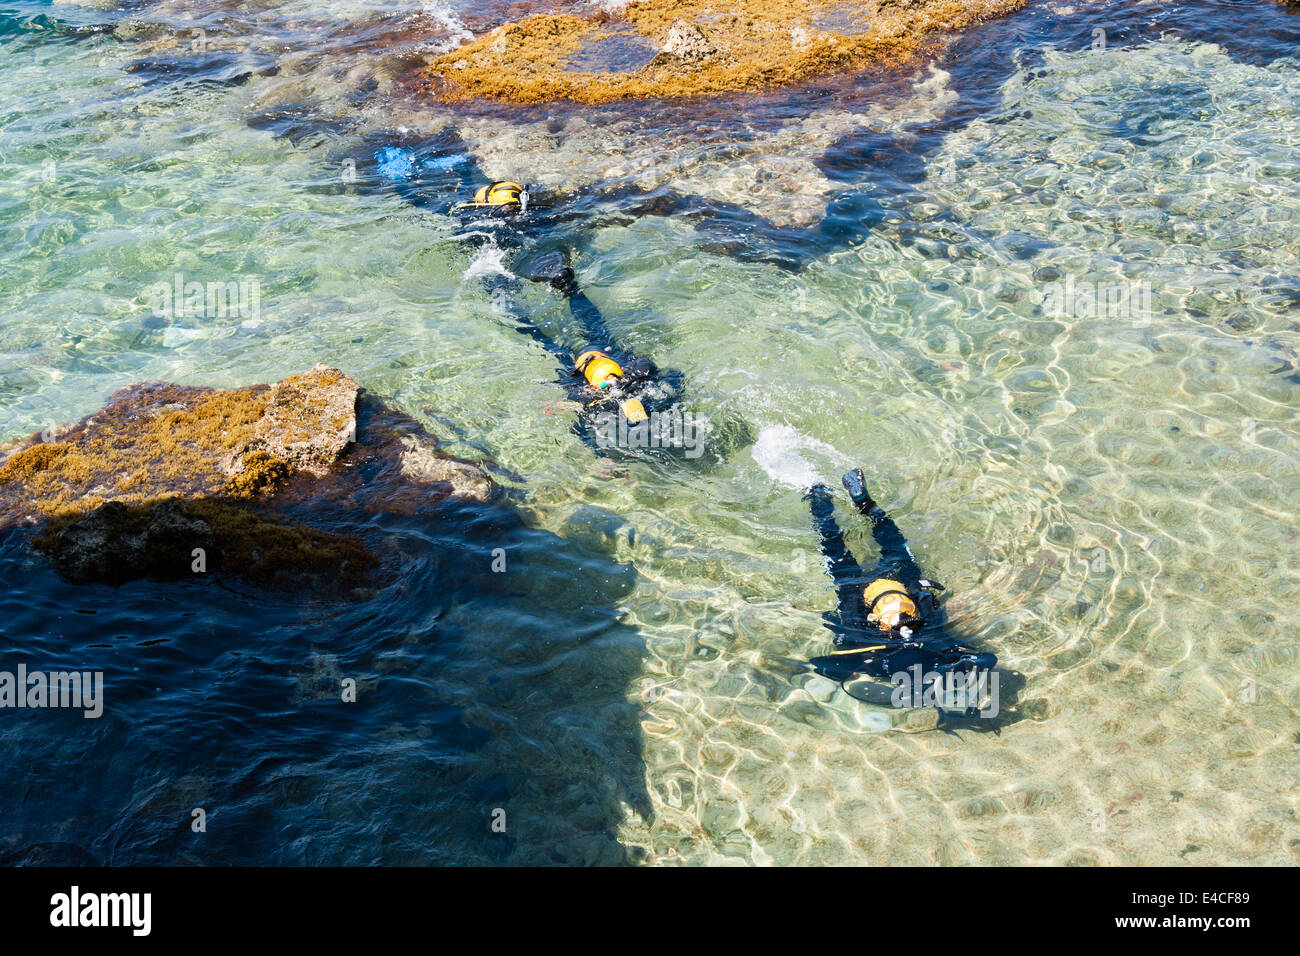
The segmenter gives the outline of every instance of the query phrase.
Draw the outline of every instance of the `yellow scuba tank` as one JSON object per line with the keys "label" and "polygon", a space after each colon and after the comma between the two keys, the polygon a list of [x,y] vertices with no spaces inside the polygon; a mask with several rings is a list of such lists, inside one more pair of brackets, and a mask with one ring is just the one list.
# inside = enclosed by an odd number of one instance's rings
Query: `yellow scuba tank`
{"label": "yellow scuba tank", "polygon": [[601,390],[609,388],[613,385],[613,380],[623,374],[623,368],[611,358],[598,350],[589,350],[579,355],[575,364],[576,371],[583,376],[589,386]]}
{"label": "yellow scuba tank", "polygon": [[[577,373],[581,374],[589,386],[602,391],[612,387],[617,379],[624,374],[623,368],[613,359],[599,350],[588,350],[579,355],[575,364]],[[648,420],[649,416],[640,400],[632,398],[620,403],[620,407],[629,424],[635,425]]]}
{"label": "yellow scuba tank", "polygon": [[483,207],[499,207],[518,206],[522,209],[524,205],[527,187],[512,181],[497,181],[478,188],[472,202],[457,203],[452,211]]}
{"label": "yellow scuba tank", "polygon": [[503,205],[516,204],[520,202],[524,187],[517,183],[510,181],[498,181],[482,187],[475,193],[475,203],[486,205]]}
{"label": "yellow scuba tank", "polygon": [[902,616],[917,617],[917,608],[905,585],[898,581],[880,577],[865,587],[863,594],[864,604],[868,613],[868,620],[874,622],[882,631],[889,632],[896,626]]}

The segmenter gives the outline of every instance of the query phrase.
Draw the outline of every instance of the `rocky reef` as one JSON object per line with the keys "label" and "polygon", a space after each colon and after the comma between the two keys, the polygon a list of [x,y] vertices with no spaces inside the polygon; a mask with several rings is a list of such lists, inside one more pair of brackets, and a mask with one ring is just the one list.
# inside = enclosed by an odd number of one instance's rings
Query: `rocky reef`
{"label": "rocky reef", "polygon": [[102,410],[72,425],[49,429],[0,448],[0,528],[40,526],[35,543],[69,579],[120,582],[139,577],[167,579],[218,570],[260,583],[296,586],[359,584],[382,564],[381,556],[357,534],[338,532],[339,516],[373,513],[430,514],[452,501],[488,502],[499,490],[479,466],[444,455],[420,423],[362,391],[357,383],[337,369],[321,365],[276,383],[223,390],[158,382],[133,385],[114,393]]}
{"label": "rocky reef", "polygon": [[981,21],[1019,10],[1028,0],[876,0],[864,5],[832,0],[638,0],[624,4],[606,4],[590,14],[535,14],[506,24],[435,58],[430,65],[432,91],[440,98],[453,101],[484,97],[520,103],[537,103],[561,99],[590,103],[637,98],[680,97],[770,89],[799,83],[818,76],[910,61],[944,36]]}

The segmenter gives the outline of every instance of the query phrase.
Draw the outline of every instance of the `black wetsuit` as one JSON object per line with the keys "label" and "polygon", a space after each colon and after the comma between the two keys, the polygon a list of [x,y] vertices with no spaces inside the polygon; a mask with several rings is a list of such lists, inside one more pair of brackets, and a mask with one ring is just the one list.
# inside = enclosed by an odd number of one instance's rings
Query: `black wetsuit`
{"label": "black wetsuit", "polygon": [[[553,210],[473,207],[460,213],[465,225],[460,235],[479,241],[481,247],[493,242],[509,259],[510,275],[494,274],[484,281],[490,296],[502,303],[515,321],[517,330],[533,339],[558,360],[559,381],[566,389],[569,399],[583,405],[573,430],[587,445],[606,452],[617,445],[607,438],[616,434],[617,418],[634,399],[648,415],[663,411],[680,399],[681,375],[675,370],[659,370],[649,359],[639,358],[619,346],[598,308],[582,291],[567,261],[567,249],[547,241],[546,230],[565,217]],[[519,299],[520,277],[547,283],[566,298],[571,313],[581,327],[582,345],[576,351],[566,348],[540,329],[525,312],[512,306]],[[595,349],[617,362],[623,371],[608,389],[592,388],[575,365],[576,358]],[[627,426],[637,421],[624,422],[624,435]]]}
{"label": "black wetsuit", "polygon": [[[593,197],[580,195],[556,204],[548,201],[476,206],[459,205],[451,211],[461,224],[455,235],[481,248],[497,247],[510,274],[493,274],[484,279],[485,290],[514,321],[517,330],[533,339],[558,361],[559,383],[565,387],[569,399],[583,405],[572,430],[594,450],[606,451],[621,447],[609,440],[609,424],[636,424],[629,419],[618,422],[630,399],[638,401],[648,415],[666,410],[681,398],[682,376],[675,370],[660,370],[647,359],[639,359],[618,345],[599,310],[581,290],[569,265],[570,246],[590,233],[591,224],[611,219],[596,212]],[[482,175],[456,138],[437,137],[415,150],[389,144],[375,151],[375,174],[410,205],[446,212],[448,195],[474,195]],[[564,295],[580,329],[579,349],[567,348],[542,331],[520,307],[520,277],[545,282]],[[575,369],[576,358],[593,349],[604,353],[620,365],[624,373],[605,390],[593,389]],[[580,220],[587,228],[572,236],[565,227]],[[626,437],[626,429],[614,430],[614,438]]]}
{"label": "black wetsuit", "polygon": [[[991,654],[978,654],[946,633],[946,617],[929,581],[925,580],[901,531],[880,507],[871,502],[864,513],[872,521],[872,533],[881,551],[879,561],[869,572],[863,569],[848,548],[835,518],[830,489],[818,484],[806,496],[827,568],[837,590],[837,609],[822,616],[833,634],[837,652],[810,661],[818,673],[839,681],[861,674],[885,681],[920,664],[922,674],[992,668],[997,659]],[[887,634],[868,618],[869,611],[864,602],[864,587],[883,577],[904,584],[924,622],[907,635],[897,628]]]}

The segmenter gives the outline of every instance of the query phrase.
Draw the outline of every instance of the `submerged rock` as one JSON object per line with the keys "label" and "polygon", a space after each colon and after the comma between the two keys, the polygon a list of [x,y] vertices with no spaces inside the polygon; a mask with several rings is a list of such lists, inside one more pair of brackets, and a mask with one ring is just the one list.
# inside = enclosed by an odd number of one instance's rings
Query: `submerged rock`
{"label": "submerged rock", "polygon": [[120,502],[109,502],[54,532],[42,542],[42,547],[58,567],[74,580],[113,579],[116,575],[174,577],[189,565],[192,549],[207,542],[211,534],[209,525],[186,511],[181,499],[168,499],[153,507],[130,509]]}
{"label": "submerged rock", "polygon": [[287,587],[358,586],[379,565],[379,559],[357,536],[331,533],[283,520],[244,505],[213,499],[189,501],[170,497],[160,502],[129,506],[113,500],[72,521],[53,520],[35,544],[68,579],[75,582],[101,581],[116,584],[143,577],[159,580],[176,580],[196,574],[225,572],[259,584]]}
{"label": "submerged rock", "polygon": [[338,370],[321,365],[274,384],[224,390],[150,382],[121,389],[95,415],[0,448],[0,527],[44,524],[37,545],[69,579],[120,582],[138,577],[172,578],[219,569],[261,583],[292,585],[323,583],[354,585],[381,563],[378,557],[354,534],[301,524],[337,525],[350,512],[430,514],[449,501],[491,501],[499,489],[477,465],[446,456],[419,423],[362,391],[357,383]]}

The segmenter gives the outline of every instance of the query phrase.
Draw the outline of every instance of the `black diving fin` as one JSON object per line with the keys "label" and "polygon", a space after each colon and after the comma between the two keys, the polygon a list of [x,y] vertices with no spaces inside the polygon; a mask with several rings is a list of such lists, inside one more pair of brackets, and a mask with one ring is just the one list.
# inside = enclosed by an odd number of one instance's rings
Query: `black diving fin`
{"label": "black diving fin", "polygon": [[568,263],[564,252],[560,250],[553,250],[530,258],[520,265],[517,272],[533,282],[545,282],[564,295],[571,295],[576,288],[575,275]]}

